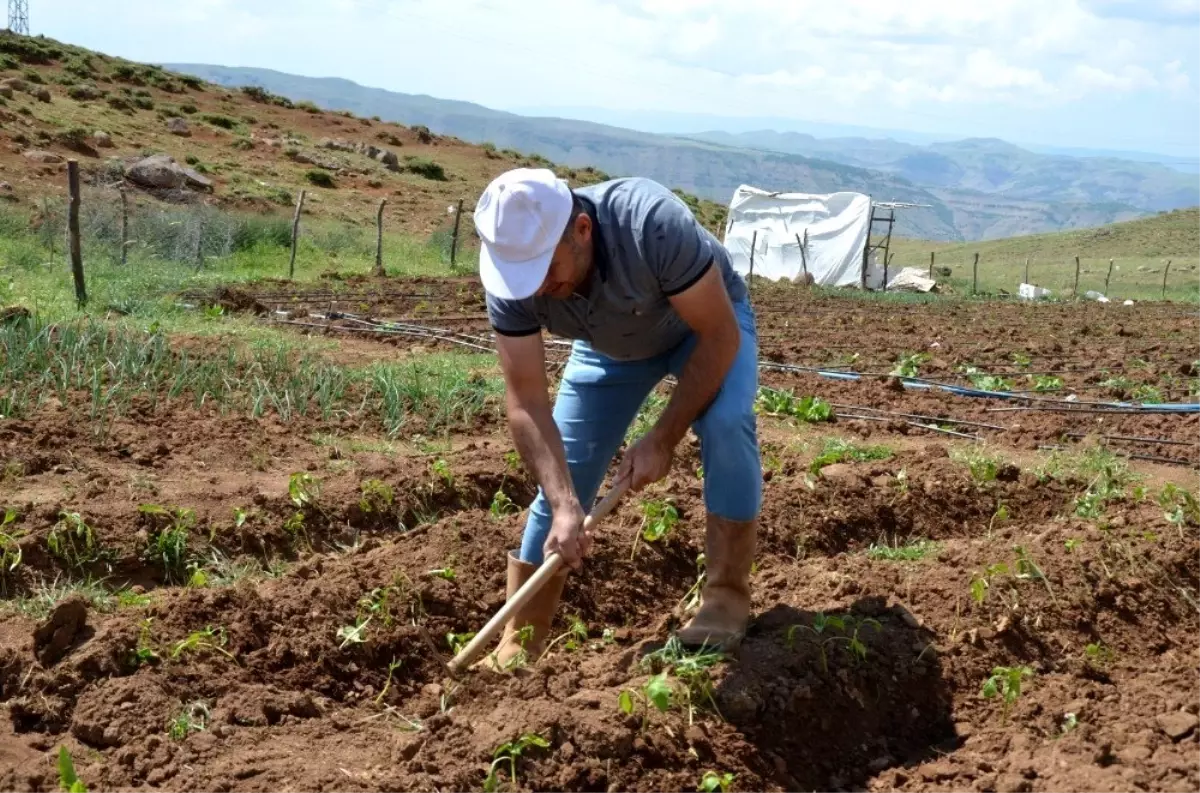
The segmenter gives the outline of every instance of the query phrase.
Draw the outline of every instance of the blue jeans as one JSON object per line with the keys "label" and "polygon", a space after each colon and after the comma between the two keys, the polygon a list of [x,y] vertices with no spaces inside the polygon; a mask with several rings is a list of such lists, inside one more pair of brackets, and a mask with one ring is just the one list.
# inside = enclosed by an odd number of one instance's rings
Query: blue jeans
{"label": "blue jeans", "polygon": [[[567,464],[579,500],[586,513],[594,504],[602,481],[635,416],[651,390],[669,373],[679,377],[697,339],[692,334],[673,349],[655,357],[636,361],[616,361],[577,340],[564,370],[552,413],[563,439]],[[700,441],[704,479],[703,492],[707,512],[730,520],[745,521],[757,517],[761,505],[762,473],[754,408],[758,388],[757,333],[753,311],[748,301],[732,304],[741,332],[738,352],[713,402],[691,426]],[[540,564],[552,521],[549,502],[540,488],[529,512],[519,557],[527,563]]]}

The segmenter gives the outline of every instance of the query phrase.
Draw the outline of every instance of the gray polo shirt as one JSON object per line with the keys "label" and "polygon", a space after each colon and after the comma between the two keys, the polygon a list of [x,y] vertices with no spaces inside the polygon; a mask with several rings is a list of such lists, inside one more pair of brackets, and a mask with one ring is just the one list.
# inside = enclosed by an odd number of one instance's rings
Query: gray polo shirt
{"label": "gray polo shirt", "polygon": [[691,330],[667,300],[691,286],[713,266],[720,268],[731,302],[747,299],[746,283],[732,268],[729,254],[719,240],[696,221],[689,209],[674,193],[652,180],[637,177],[616,179],[574,190],[592,219],[595,258],[590,295],[558,299],[543,296],[511,301],[486,294],[486,303],[490,322],[497,333],[512,336],[528,335],[545,329],[553,335],[587,342],[600,353],[619,360],[637,360],[652,357],[676,347]]}

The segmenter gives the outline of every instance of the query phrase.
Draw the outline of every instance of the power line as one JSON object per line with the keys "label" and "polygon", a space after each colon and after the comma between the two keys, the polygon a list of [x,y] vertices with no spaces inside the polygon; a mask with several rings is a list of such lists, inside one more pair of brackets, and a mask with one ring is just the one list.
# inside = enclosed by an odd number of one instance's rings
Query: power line
{"label": "power line", "polygon": [[23,35],[29,35],[28,0],[9,0],[8,5],[8,28],[11,32]]}

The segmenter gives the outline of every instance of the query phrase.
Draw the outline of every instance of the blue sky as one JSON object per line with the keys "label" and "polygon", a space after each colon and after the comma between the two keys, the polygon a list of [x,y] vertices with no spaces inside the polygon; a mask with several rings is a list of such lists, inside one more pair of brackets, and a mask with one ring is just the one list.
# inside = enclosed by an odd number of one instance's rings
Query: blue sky
{"label": "blue sky", "polygon": [[881,128],[904,129],[947,137],[982,136],[1059,146],[1143,150],[1196,158],[1200,140],[1200,0],[737,0],[293,0],[126,0],[102,5],[91,0],[30,0],[31,31],[136,60],[265,67],[310,76],[337,76],[386,89],[473,101],[500,109],[588,107],[612,110],[785,119]]}

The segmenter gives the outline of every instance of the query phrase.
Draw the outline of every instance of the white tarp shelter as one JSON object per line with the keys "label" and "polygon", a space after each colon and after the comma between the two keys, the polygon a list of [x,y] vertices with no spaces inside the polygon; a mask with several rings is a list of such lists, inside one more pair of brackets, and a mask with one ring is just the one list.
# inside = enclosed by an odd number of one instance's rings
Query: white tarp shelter
{"label": "white tarp shelter", "polygon": [[[869,237],[871,224],[871,198],[865,194],[850,192],[819,194],[766,191],[743,184],[734,193],[730,203],[723,243],[730,252],[735,270],[745,277],[750,273],[752,243],[754,247],[753,274],[773,280],[788,279],[798,282],[802,279],[805,264],[816,285],[860,287],[862,278],[863,251]],[[867,287],[876,289],[882,285],[882,265],[876,262],[873,250],[867,264]],[[807,246],[802,260],[800,247],[806,232]]]}

